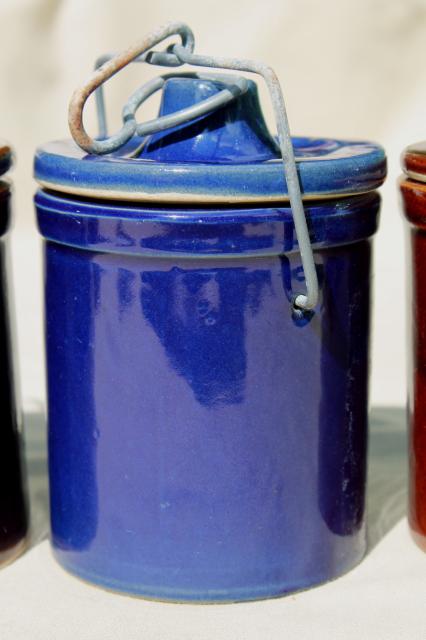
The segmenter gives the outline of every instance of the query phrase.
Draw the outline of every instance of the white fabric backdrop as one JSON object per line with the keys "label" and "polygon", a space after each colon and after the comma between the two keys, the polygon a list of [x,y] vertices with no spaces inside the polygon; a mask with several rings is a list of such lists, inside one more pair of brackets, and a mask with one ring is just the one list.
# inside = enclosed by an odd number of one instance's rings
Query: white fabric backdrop
{"label": "white fabric backdrop", "polygon": [[[35,230],[31,197],[35,186],[30,175],[34,147],[48,140],[68,135],[66,120],[67,102],[72,91],[89,73],[98,53],[123,48],[157,25],[172,19],[186,20],[195,31],[199,52],[260,58],[274,66],[284,86],[292,131],[300,134],[354,138],[369,138],[384,144],[389,155],[389,178],[383,190],[382,225],[376,242],[374,334],[372,380],[372,402],[383,404],[400,404],[405,399],[404,273],[403,228],[398,208],[396,180],[399,173],[399,155],[404,146],[425,136],[426,71],[422,63],[426,30],[426,0],[268,0],[202,0],[159,1],[121,0],[0,0],[1,55],[0,62],[0,135],[13,142],[18,158],[14,179],[16,194],[16,228],[13,239],[13,253],[23,394],[25,399],[42,399],[44,395],[42,344],[40,247]],[[117,115],[123,99],[138,83],[156,72],[136,66],[112,82],[108,94],[111,115]]]}

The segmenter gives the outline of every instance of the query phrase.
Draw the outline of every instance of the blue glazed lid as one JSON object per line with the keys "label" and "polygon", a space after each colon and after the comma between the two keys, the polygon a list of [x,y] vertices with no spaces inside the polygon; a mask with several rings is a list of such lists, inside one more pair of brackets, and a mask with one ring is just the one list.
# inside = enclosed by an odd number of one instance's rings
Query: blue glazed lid
{"label": "blue glazed lid", "polygon": [[0,175],[2,175],[8,171],[12,163],[12,153],[10,148],[4,141],[0,140]]}
{"label": "blue glazed lid", "polygon": [[[260,108],[256,84],[250,81],[248,90],[225,107],[190,122],[143,139],[135,137],[118,151],[102,156],[87,154],[71,140],[54,141],[37,150],[35,158],[35,177],[42,186],[61,192],[96,198],[138,201],[164,202],[235,203],[241,202],[288,201],[288,196],[279,149],[273,136],[269,133]],[[386,175],[386,158],[382,148],[374,143],[318,138],[296,137],[293,141],[303,199],[308,200],[340,197],[373,191],[382,184]],[[220,80],[197,75],[171,78],[165,83],[160,110],[160,116],[170,114],[206,99],[225,88]]]}

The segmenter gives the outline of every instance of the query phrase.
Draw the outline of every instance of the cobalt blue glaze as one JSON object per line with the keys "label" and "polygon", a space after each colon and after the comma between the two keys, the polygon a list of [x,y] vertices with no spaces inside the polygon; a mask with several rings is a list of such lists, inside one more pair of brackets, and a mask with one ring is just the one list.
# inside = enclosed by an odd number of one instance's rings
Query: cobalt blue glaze
{"label": "cobalt blue glaze", "polygon": [[[238,163],[256,163],[280,158],[280,150],[274,139],[270,134],[265,123],[259,102],[257,86],[253,81],[249,81],[249,90],[238,99],[233,101],[225,108],[220,109],[211,114],[151,136],[147,140],[138,157],[164,163],[236,163],[236,149],[238,149]],[[163,94],[159,114],[163,116],[188,107],[207,99],[226,87],[222,82],[179,77],[168,80]]]}
{"label": "cobalt blue glaze", "polygon": [[[285,200],[282,165],[261,113],[254,83],[246,94],[213,114],[142,141],[134,139],[119,153],[100,158],[86,155],[67,142],[44,147],[36,154],[35,173],[44,188],[35,195],[39,227],[45,242],[50,494],[53,550],[60,563],[74,573],[100,585],[143,596],[170,600],[227,602],[280,595],[334,578],[358,563],[365,551],[365,487],[371,239],[377,228],[380,197],[375,192],[336,199],[336,193],[368,191],[382,183],[385,170],[384,152],[377,145],[302,138],[294,139],[303,194],[312,200],[304,204],[321,289],[317,309],[306,314],[292,310],[292,300],[306,288],[291,211]],[[221,82],[196,76],[167,82],[160,111],[163,115],[204,99],[223,88]],[[125,157],[131,149],[138,157]]]}
{"label": "cobalt blue glaze", "polygon": [[302,320],[292,316],[289,301],[304,282],[289,209],[195,210],[144,207],[68,198],[39,191],[36,200],[39,226],[46,239],[46,327],[48,378],[50,486],[53,548],[57,559],[73,573],[104,586],[154,598],[197,601],[231,601],[276,596],[334,578],[358,563],[365,551],[365,475],[371,246],[369,237],[377,227],[379,196],[375,194],[311,205],[309,219],[321,289],[317,310]]}
{"label": "cobalt blue glaze", "polygon": [[[126,156],[138,149],[142,141],[136,137],[116,153],[105,156],[88,155],[71,141],[54,141],[38,149],[35,158],[35,173],[37,180],[45,186],[62,191],[106,198],[167,200],[172,202],[193,200],[204,201],[250,201],[281,200],[288,195],[277,143],[267,130],[258,101],[256,85],[250,82],[249,91],[226,107],[193,122],[153,136],[147,140],[138,156],[130,161]],[[386,159],[382,147],[368,142],[344,141],[299,137],[293,139],[301,187],[305,198],[326,197],[360,193],[374,190],[382,184],[386,173]],[[170,80],[165,85],[160,113],[164,115],[198,102],[222,89],[223,83],[203,78],[184,77]]]}
{"label": "cobalt blue glaze", "polygon": [[[198,208],[154,207],[141,204],[133,205],[80,199],[77,207],[75,199],[50,192],[38,191],[35,197],[36,206],[44,213],[39,219],[40,231],[46,239],[76,247],[87,248],[97,251],[118,251],[123,254],[168,255],[180,254],[190,256],[194,253],[201,255],[275,255],[280,252],[295,250],[297,243],[290,207],[259,208],[255,207],[224,209],[211,207],[207,209]],[[380,206],[376,193],[339,200],[312,202],[304,208],[308,218],[311,238],[317,248],[359,240],[371,236],[377,230],[377,215],[365,215],[365,210]],[[58,211],[65,213],[58,225]]]}

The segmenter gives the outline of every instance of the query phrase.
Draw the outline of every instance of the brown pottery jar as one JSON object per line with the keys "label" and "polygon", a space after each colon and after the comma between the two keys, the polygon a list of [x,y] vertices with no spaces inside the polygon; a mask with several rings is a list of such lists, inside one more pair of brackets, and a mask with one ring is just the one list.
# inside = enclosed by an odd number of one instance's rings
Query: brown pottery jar
{"label": "brown pottery jar", "polygon": [[8,250],[8,239],[11,217],[11,193],[10,184],[4,177],[11,164],[11,152],[9,146],[0,141],[0,566],[14,559],[25,547],[28,525],[27,504],[23,478],[23,465],[21,453],[21,441],[20,416],[15,393],[15,373],[13,365],[14,359],[11,322],[10,317]]}
{"label": "brown pottery jar", "polygon": [[403,153],[402,160],[404,175],[400,183],[404,212],[408,222],[407,245],[409,259],[408,276],[408,313],[407,324],[410,343],[408,351],[408,399],[410,484],[409,495],[409,524],[414,538],[420,547],[426,550],[426,142],[409,146]]}

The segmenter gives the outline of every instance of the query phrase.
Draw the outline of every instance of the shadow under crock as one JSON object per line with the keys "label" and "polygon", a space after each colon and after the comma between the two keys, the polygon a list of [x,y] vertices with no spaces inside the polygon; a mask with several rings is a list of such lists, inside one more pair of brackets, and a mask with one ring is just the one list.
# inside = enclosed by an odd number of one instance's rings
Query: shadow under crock
{"label": "shadow under crock", "polygon": [[380,542],[406,514],[407,508],[407,461],[406,414],[404,408],[384,407],[375,407],[370,414],[370,431],[368,465],[367,515],[368,531],[368,552],[375,548]]}

